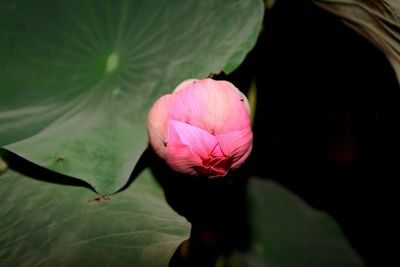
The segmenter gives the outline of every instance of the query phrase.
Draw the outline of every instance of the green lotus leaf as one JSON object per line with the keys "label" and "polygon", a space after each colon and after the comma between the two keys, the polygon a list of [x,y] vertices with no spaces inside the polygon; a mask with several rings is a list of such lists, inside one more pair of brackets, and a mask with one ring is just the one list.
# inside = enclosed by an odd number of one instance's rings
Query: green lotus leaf
{"label": "green lotus leaf", "polygon": [[259,0],[217,0],[213,1],[143,0],[99,0],[63,1],[41,0],[37,1],[4,0],[0,4],[0,145],[32,162],[60,173],[86,181],[102,194],[114,193],[126,183],[141,154],[147,146],[146,121],[147,112],[158,97],[171,91],[183,80],[190,78],[202,78],[222,70],[229,73],[238,66],[255,43],[260,29],[263,16],[263,3]]}
{"label": "green lotus leaf", "polygon": [[289,267],[296,266],[300,267],[321,266],[361,267],[365,264],[353,249],[342,232],[338,224],[328,214],[314,209],[297,196],[284,187],[273,181],[252,177],[249,182],[248,189],[249,219],[251,230],[252,240],[250,249],[242,255],[245,266],[252,267],[264,266],[269,267]]}
{"label": "green lotus leaf", "polygon": [[[190,227],[189,223],[170,208],[165,201],[162,190],[146,169],[127,189],[114,195],[101,197],[91,190],[83,187],[52,183],[27,177],[9,169],[7,172],[0,176],[0,193],[2,197],[0,204],[0,266],[110,266],[165,267],[178,246],[184,240],[188,238]],[[43,177],[50,181],[50,177]]]}

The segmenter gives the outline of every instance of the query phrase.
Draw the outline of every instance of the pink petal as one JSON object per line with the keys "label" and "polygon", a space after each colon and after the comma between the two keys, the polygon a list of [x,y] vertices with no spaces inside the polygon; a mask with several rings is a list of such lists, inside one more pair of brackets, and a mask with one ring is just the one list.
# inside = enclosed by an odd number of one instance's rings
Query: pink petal
{"label": "pink petal", "polygon": [[184,89],[174,93],[176,99],[171,107],[170,118],[179,121],[185,122],[205,130],[213,134],[219,134],[241,129],[250,125],[250,120],[247,109],[242,97],[230,87],[226,86],[226,82],[217,81],[210,79],[203,79],[195,82]]}
{"label": "pink petal", "polygon": [[166,158],[167,162],[174,170],[189,174],[202,174],[211,177],[225,176],[232,164],[231,158],[227,157],[217,142],[217,138],[204,130],[194,126],[174,120],[170,120],[169,127],[169,141],[168,139]]}
{"label": "pink petal", "polygon": [[218,82],[222,85],[223,85],[231,90],[235,93],[236,93],[241,100],[242,98],[245,105],[247,111],[250,116],[250,105],[246,96],[237,88],[231,83],[230,82],[221,80],[221,81]]}
{"label": "pink petal", "polygon": [[212,156],[215,157],[221,157],[225,156],[225,155],[220,146],[220,144],[217,144],[211,153]]}
{"label": "pink petal", "polygon": [[168,165],[175,171],[190,175],[197,175],[198,173],[197,169],[202,163],[200,157],[193,153],[189,146],[177,143],[167,145],[166,154],[165,158]]}
{"label": "pink petal", "polygon": [[231,167],[232,163],[232,159],[229,157],[225,155],[220,146],[220,144],[217,144],[211,153],[210,157],[207,159],[202,161],[202,167],[203,168],[199,169],[199,172],[208,176],[211,178],[225,176]]}
{"label": "pink petal", "polygon": [[249,155],[252,149],[253,134],[250,127],[240,130],[227,133],[216,136],[221,148],[225,155],[231,158],[232,162],[231,168],[236,168],[242,165]]}
{"label": "pink petal", "polygon": [[173,92],[175,93],[186,88],[187,87],[191,86],[194,82],[198,81],[198,79],[190,79],[186,80],[182,82],[175,88]]}
{"label": "pink petal", "polygon": [[170,144],[179,145],[184,145],[189,147],[191,151],[203,160],[209,158],[212,151],[217,145],[217,141],[215,137],[206,131],[195,126],[189,124],[174,120],[170,119],[169,124],[169,130],[168,147]]}
{"label": "pink petal", "polygon": [[[244,154],[239,158],[237,158],[237,161],[233,163],[231,167],[232,169],[236,169],[240,167],[246,160],[249,156],[252,150],[253,145],[251,142]],[[239,153],[238,156],[240,156]]]}
{"label": "pink petal", "polygon": [[160,157],[165,158],[165,149],[166,149],[165,145],[167,141],[168,133],[168,121],[169,113],[174,96],[172,95],[165,95],[156,101],[149,112],[147,120],[147,126],[149,141],[151,145],[154,150]]}

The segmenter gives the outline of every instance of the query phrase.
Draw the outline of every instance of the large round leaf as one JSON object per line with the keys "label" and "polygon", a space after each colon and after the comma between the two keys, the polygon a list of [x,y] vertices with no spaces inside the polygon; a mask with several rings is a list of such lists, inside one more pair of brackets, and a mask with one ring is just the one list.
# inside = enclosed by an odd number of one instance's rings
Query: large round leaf
{"label": "large round leaf", "polygon": [[101,198],[92,191],[86,188],[50,183],[26,177],[13,171],[9,170],[4,174],[0,176],[0,192],[1,196],[0,209],[0,266],[108,266],[163,267],[167,266],[170,258],[180,243],[189,236],[189,223],[183,218],[178,215],[166,204],[162,191],[147,170],[140,175],[127,190],[111,196]]}
{"label": "large round leaf", "polygon": [[0,3],[0,145],[33,162],[61,173],[87,181],[100,193],[113,193],[124,185],[147,144],[146,125],[146,115],[153,102],[161,95],[171,91],[183,80],[189,78],[200,78],[222,70],[229,72],[238,66],[256,41],[263,17],[263,5],[261,0],[217,0],[209,1],[187,0],[119,0],[41,1],[7,0]]}
{"label": "large round leaf", "polygon": [[274,182],[257,178],[252,178],[249,183],[248,193],[249,201],[249,218],[253,240],[251,249],[244,255],[246,266],[253,267],[263,266],[268,267],[313,267],[334,267],[338,266],[345,267],[358,267],[365,265],[347,241],[340,228],[330,216],[309,206],[301,199],[285,188]]}

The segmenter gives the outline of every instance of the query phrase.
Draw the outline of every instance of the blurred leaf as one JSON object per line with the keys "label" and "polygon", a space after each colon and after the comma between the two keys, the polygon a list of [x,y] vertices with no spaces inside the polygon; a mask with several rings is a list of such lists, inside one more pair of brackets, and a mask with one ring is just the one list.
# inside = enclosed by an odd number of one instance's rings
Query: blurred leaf
{"label": "blurred leaf", "polygon": [[158,97],[173,90],[183,80],[189,78],[202,78],[221,71],[230,72],[238,66],[255,43],[260,29],[263,16],[263,2],[259,0],[229,0],[204,1],[152,0],[120,1],[102,0],[61,1],[43,0],[38,1],[4,0],[0,5],[0,145],[32,162],[66,175],[82,179],[91,184],[101,194],[113,193],[124,185],[147,144],[146,118],[149,108]]}
{"label": "blurred leaf", "polygon": [[365,266],[349,244],[338,226],[331,217],[324,213],[313,209],[298,197],[286,189],[274,182],[257,178],[250,178],[248,190],[250,222],[252,234],[252,245],[250,251],[243,255],[246,267],[261,267],[308,267],[312,266],[337,267],[347,267]]}
{"label": "blurred leaf", "polygon": [[257,85],[255,79],[253,79],[251,83],[250,87],[247,94],[248,102],[249,100],[250,110],[251,124],[253,127],[254,123],[255,116],[257,101]]}
{"label": "blurred leaf", "polygon": [[355,30],[372,42],[376,46],[385,53],[392,65],[397,75],[398,80],[400,83],[400,1],[396,0],[313,0],[314,3],[325,9],[342,18],[347,25]]}
{"label": "blurred leaf", "polygon": [[265,5],[267,9],[271,9],[274,5],[276,1],[277,0],[265,0],[264,3],[265,1]]}
{"label": "blurred leaf", "polygon": [[0,204],[0,266],[108,266],[163,267],[167,266],[170,258],[178,246],[189,234],[189,224],[186,220],[175,213],[166,203],[161,189],[151,176],[149,170],[142,173],[126,191],[107,197],[102,200],[95,200],[99,196],[86,188],[56,184],[46,182],[26,177],[11,170],[0,176],[0,193],[2,197]]}
{"label": "blurred leaf", "polygon": [[1,156],[0,159],[0,174],[1,174],[7,170],[8,168],[8,166],[6,162],[2,160]]}

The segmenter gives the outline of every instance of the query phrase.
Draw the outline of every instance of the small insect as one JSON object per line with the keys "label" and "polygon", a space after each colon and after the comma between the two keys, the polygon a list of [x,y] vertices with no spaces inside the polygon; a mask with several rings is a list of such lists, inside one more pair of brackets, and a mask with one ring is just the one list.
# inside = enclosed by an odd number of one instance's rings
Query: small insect
{"label": "small insect", "polygon": [[88,201],[90,202],[94,202],[98,204],[99,203],[104,201],[111,200],[111,198],[107,195],[103,195],[101,196],[91,200]]}

